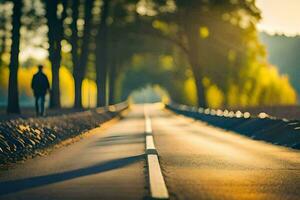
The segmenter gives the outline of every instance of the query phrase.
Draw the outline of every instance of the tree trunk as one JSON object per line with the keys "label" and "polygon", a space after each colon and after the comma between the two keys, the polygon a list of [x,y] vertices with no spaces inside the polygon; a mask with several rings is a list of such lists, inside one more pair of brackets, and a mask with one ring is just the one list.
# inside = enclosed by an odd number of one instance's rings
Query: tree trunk
{"label": "tree trunk", "polygon": [[205,87],[203,86],[202,79],[204,78],[203,73],[203,71],[199,62],[199,57],[200,53],[199,46],[199,26],[195,23],[193,23],[193,18],[194,20],[197,16],[197,12],[193,11],[185,13],[186,21],[187,21],[184,25],[185,30],[187,37],[188,48],[189,50],[188,55],[188,59],[192,69],[194,76],[197,89],[198,105],[200,107],[206,108],[207,104],[205,94]]}
{"label": "tree trunk", "polygon": [[78,77],[74,76],[75,90],[75,97],[74,108],[82,108],[82,85],[83,79],[82,79]]}
{"label": "tree trunk", "polygon": [[[2,57],[6,50],[6,32],[4,31],[2,32],[1,43],[0,58],[0,66],[1,68],[3,63],[2,61]],[[0,19],[0,28],[1,30],[5,30],[6,19],[3,15]]]}
{"label": "tree trunk", "polygon": [[[63,39],[64,31],[63,26],[63,22],[67,15],[66,14],[66,6],[67,0],[47,0],[45,1],[46,9],[46,15],[48,28],[49,58],[50,61],[52,66],[52,86],[50,96],[50,107],[53,108],[61,108],[60,97],[59,74],[59,72],[61,61],[61,40]],[[63,11],[61,15],[61,18],[58,18],[57,13],[57,9],[58,5],[61,1],[63,7]]]}
{"label": "tree trunk", "polygon": [[80,68],[82,67],[79,63],[79,59],[78,48],[79,50],[78,44],[79,40],[78,33],[77,23],[79,12],[79,0],[73,0],[72,3],[72,19],[71,28],[72,32],[71,39],[72,51],[71,49],[73,68],[73,74],[75,85],[75,94],[74,107],[77,108],[81,108],[82,106],[82,94],[81,92],[82,76]]}
{"label": "tree trunk", "polygon": [[59,73],[60,64],[57,60],[57,62],[52,62],[52,86],[50,94],[50,108],[60,108],[60,96]]}
{"label": "tree trunk", "polygon": [[6,50],[6,43],[5,45],[6,41],[6,36],[4,32],[1,38],[1,43],[0,58],[0,67],[2,67],[3,62],[2,57]]}
{"label": "tree trunk", "polygon": [[46,14],[48,30],[48,37],[49,49],[48,47],[49,55],[49,59],[51,63],[52,77],[52,84],[50,96],[50,107],[53,108],[58,107],[60,106],[59,89],[59,66],[57,66],[57,47],[57,42],[56,33],[55,29],[57,29],[57,6],[58,2],[57,0],[51,1],[53,0],[47,0],[45,1],[46,9]]}
{"label": "tree trunk", "polygon": [[[83,79],[84,79],[88,63],[88,58],[90,51],[91,33],[91,26],[92,16],[93,0],[86,0],[85,5],[85,15],[84,20],[85,22],[84,26],[84,30],[83,34],[81,51],[79,63],[80,70],[79,74],[81,74],[81,75],[79,82],[80,86],[80,91],[78,95],[80,95],[82,100],[82,96],[81,91]],[[82,108],[82,101],[81,99],[81,105],[80,105]]]}
{"label": "tree trunk", "polygon": [[83,79],[75,75],[74,74],[75,91],[75,95],[74,108],[80,108],[84,107],[82,105],[82,85]]}
{"label": "tree trunk", "polygon": [[112,63],[109,70],[109,105],[111,105],[115,104],[115,87],[116,71],[116,66],[115,61],[112,61]]}
{"label": "tree trunk", "polygon": [[194,74],[196,86],[197,91],[198,105],[199,107],[206,108],[208,107],[205,94],[205,88],[202,81],[203,80],[203,76],[201,72],[198,72],[194,70]]}
{"label": "tree trunk", "polygon": [[97,38],[96,55],[96,72],[97,94],[97,106],[106,106],[107,104],[107,90],[106,92],[107,84],[107,32],[108,28],[107,24],[107,20],[109,12],[109,0],[103,0],[102,10],[101,15],[101,21],[98,30]]}
{"label": "tree trunk", "polygon": [[[73,61],[73,73],[75,84],[75,102],[74,107],[77,108],[82,108],[82,84],[85,74],[88,61],[88,56],[90,51],[89,47],[91,35],[90,33],[91,31],[91,25],[92,13],[91,13],[93,5],[93,0],[86,0],[85,4],[84,19],[85,23],[84,26],[84,30],[82,39],[81,54],[78,53],[78,39],[79,39],[78,35],[77,24],[76,22],[78,18],[78,0],[74,1],[74,2],[72,10],[73,10],[73,20],[76,19],[76,21],[73,21],[72,28],[72,53]],[[76,6],[77,3],[77,8]]]}
{"label": "tree trunk", "polygon": [[198,106],[203,108],[207,108],[207,103],[205,93],[205,88],[202,81],[204,77],[203,74],[201,67],[197,60],[198,58],[194,56],[192,52],[191,55],[189,59],[189,61],[191,65],[195,80],[197,92],[198,104]]}
{"label": "tree trunk", "polygon": [[13,0],[14,7],[13,8],[12,24],[13,24],[12,32],[12,36],[11,53],[9,69],[10,69],[9,79],[8,98],[7,113],[20,113],[19,99],[18,90],[18,74],[19,56],[20,48],[19,50],[20,41],[20,37],[21,17],[22,1],[20,0]]}
{"label": "tree trunk", "polygon": [[[2,67],[2,57],[6,50],[6,32],[4,31],[2,31],[1,43],[0,50],[0,67]],[[0,30],[5,30],[6,21],[7,21],[5,13],[2,14],[4,15],[0,17]],[[0,5],[1,7],[1,3]]]}
{"label": "tree trunk", "polygon": [[[195,48],[191,48],[189,56],[189,60],[194,76],[196,85],[198,102],[198,106],[200,107],[207,108],[207,105],[205,93],[205,88],[202,81],[204,77],[203,74],[201,67],[198,60],[197,54],[195,54],[194,50],[197,52],[199,52],[194,49],[199,47],[195,47],[197,45],[191,45]],[[190,40],[189,38],[188,40]]]}

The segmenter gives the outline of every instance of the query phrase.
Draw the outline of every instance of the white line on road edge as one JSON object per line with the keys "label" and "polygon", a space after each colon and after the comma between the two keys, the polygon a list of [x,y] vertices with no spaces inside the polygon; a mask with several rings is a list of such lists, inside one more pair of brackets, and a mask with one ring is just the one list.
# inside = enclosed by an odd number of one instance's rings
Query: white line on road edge
{"label": "white line on road edge", "polygon": [[149,175],[150,183],[150,187],[151,197],[154,199],[169,199],[169,196],[165,182],[162,174],[157,155],[147,155],[148,165]]}
{"label": "white line on road edge", "polygon": [[147,115],[145,109],[144,111],[145,119],[145,123],[146,143],[146,148],[148,167],[149,179],[150,185],[150,189],[151,197],[154,199],[169,199],[169,196],[167,188],[162,174],[158,159],[157,152],[155,147],[153,138],[152,133],[151,120],[149,116]]}
{"label": "white line on road edge", "polygon": [[145,133],[148,134],[152,134],[152,127],[150,117],[149,117],[145,107],[144,105],[144,109],[145,123]]}
{"label": "white line on road edge", "polygon": [[146,138],[146,149],[149,150],[155,150],[154,141],[153,140],[153,136],[149,135],[147,135]]}
{"label": "white line on road edge", "polygon": [[145,133],[148,134],[152,134],[151,121],[149,117],[150,116],[145,115]]}

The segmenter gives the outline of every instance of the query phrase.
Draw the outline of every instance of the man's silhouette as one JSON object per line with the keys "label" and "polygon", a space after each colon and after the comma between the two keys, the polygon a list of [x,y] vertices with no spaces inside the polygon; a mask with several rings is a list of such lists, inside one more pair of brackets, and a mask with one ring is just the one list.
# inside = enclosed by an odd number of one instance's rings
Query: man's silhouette
{"label": "man's silhouette", "polygon": [[33,77],[32,81],[31,86],[33,90],[35,98],[35,102],[36,114],[38,116],[43,116],[44,114],[45,95],[50,88],[49,82],[47,77],[43,72],[43,67],[44,66],[40,65],[38,67],[39,70],[38,71]]}

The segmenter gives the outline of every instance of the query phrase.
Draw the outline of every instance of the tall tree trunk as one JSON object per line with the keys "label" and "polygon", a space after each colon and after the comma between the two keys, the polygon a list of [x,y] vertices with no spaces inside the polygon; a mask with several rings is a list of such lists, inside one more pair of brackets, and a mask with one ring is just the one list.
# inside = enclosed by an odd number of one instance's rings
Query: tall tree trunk
{"label": "tall tree trunk", "polygon": [[94,0],[86,0],[85,5],[85,11],[84,22],[85,20],[82,42],[80,61],[79,61],[82,71],[82,73],[85,73],[87,64],[88,62],[88,58],[90,51],[91,34],[92,11],[93,5]]}
{"label": "tall tree trunk", "polygon": [[[74,68],[73,69],[73,73],[75,84],[75,102],[74,107],[77,108],[82,108],[82,84],[85,74],[88,61],[88,56],[90,52],[89,46],[91,37],[91,24],[92,14],[93,0],[86,0],[85,2],[84,17],[84,30],[82,39],[81,54],[78,53],[78,42],[79,38],[78,35],[77,24],[76,22],[78,18],[78,0],[75,0],[72,8],[73,12],[76,11],[73,13],[72,34],[72,50],[73,64]],[[76,5],[77,3],[77,8],[75,7]],[[77,49],[76,51],[74,50]]]}
{"label": "tall tree trunk", "polygon": [[200,52],[199,47],[199,27],[197,23],[193,23],[193,19],[196,19],[197,15],[197,11],[193,10],[190,12],[185,13],[185,18],[187,22],[184,25],[185,30],[187,37],[187,41],[189,49],[188,56],[189,62],[191,66],[194,75],[197,91],[198,102],[198,106],[201,107],[206,108],[207,104],[205,94],[205,88],[202,82],[204,76],[199,59]]}
{"label": "tall tree trunk", "polygon": [[198,106],[200,107],[207,108],[207,103],[205,93],[205,88],[202,81],[204,77],[203,72],[199,63],[197,59],[199,58],[193,53],[190,53],[189,60],[194,75],[197,92]]}
{"label": "tall tree trunk", "polygon": [[1,38],[1,43],[0,58],[0,67],[2,67],[3,62],[2,58],[4,53],[5,53],[6,49],[6,35],[4,32]]}
{"label": "tall tree trunk", "polygon": [[205,88],[202,81],[204,77],[202,69],[200,64],[199,63],[198,56],[199,54],[197,41],[196,43],[195,40],[191,39],[194,38],[190,35],[189,39],[188,37],[188,42],[190,47],[190,51],[188,56],[189,62],[191,66],[195,80],[195,81],[197,92],[198,106],[203,108],[207,108],[207,105],[205,93]]}
{"label": "tall tree trunk", "polygon": [[195,49],[198,48],[196,43],[196,45],[190,44],[193,43],[190,39],[188,39],[191,49],[190,48],[189,58],[189,62],[191,66],[194,75],[196,86],[197,92],[198,106],[200,107],[207,108],[207,105],[205,93],[205,88],[202,81],[204,77],[203,72],[199,63],[198,59],[199,59],[196,52],[199,52]]}
{"label": "tall tree trunk", "polygon": [[103,2],[101,14],[101,21],[98,30],[97,38],[96,55],[96,72],[97,94],[97,106],[106,106],[107,104],[107,90],[106,92],[107,84],[107,33],[108,29],[107,20],[109,12],[109,0],[103,0]]}
{"label": "tall tree trunk", "polygon": [[13,0],[13,5],[14,3],[13,10],[12,22],[13,26],[12,31],[12,36],[11,53],[9,69],[10,69],[9,79],[8,98],[7,113],[20,113],[19,101],[18,88],[18,74],[19,56],[20,48],[19,50],[20,40],[20,36],[21,18],[22,0]]}
{"label": "tall tree trunk", "polygon": [[[0,66],[1,68],[3,63],[2,61],[2,57],[6,50],[6,32],[3,30],[5,30],[6,20],[7,20],[5,15],[3,12],[3,16],[0,17],[0,30],[2,30],[2,35],[0,41],[1,39],[0,43],[1,41],[0,52]],[[1,4],[0,4],[1,7],[3,5]]]}
{"label": "tall tree trunk", "polygon": [[[50,107],[53,108],[61,108],[60,97],[59,74],[59,72],[61,61],[61,41],[63,38],[64,33],[63,28],[63,22],[67,15],[66,14],[66,8],[67,0],[45,0],[46,8],[46,15],[48,28],[49,52],[49,57],[52,67],[52,86],[50,96]],[[57,8],[59,3],[62,3],[63,10],[60,18],[58,18],[57,13]]]}
{"label": "tall tree trunk", "polygon": [[197,92],[198,106],[203,108],[207,108],[208,107],[205,94],[205,88],[202,81],[203,79],[203,74],[201,72],[194,69],[193,72],[195,79],[196,86]]}
{"label": "tall tree trunk", "polygon": [[111,105],[115,104],[115,87],[116,71],[116,62],[117,61],[113,60],[110,66],[109,71],[109,105]]}
{"label": "tall tree trunk", "polygon": [[58,0],[47,0],[45,1],[46,5],[46,14],[48,30],[48,38],[49,48],[48,47],[49,54],[49,59],[51,63],[52,75],[52,86],[50,96],[50,107],[54,108],[56,107],[60,107],[60,103],[59,84],[59,66],[57,66],[58,61],[57,60],[57,49],[57,40],[56,35],[57,23],[58,19],[57,18],[57,10]]}
{"label": "tall tree trunk", "polygon": [[73,68],[73,74],[75,85],[75,96],[74,107],[77,108],[81,108],[82,106],[82,94],[81,92],[82,76],[80,68],[82,67],[79,63],[79,57],[78,50],[79,48],[78,43],[79,41],[77,24],[79,12],[79,0],[73,0],[72,3],[72,19],[71,28],[72,32],[71,39],[72,51],[71,49]]}
{"label": "tall tree trunk", "polygon": [[[84,14],[84,22],[85,20],[84,29],[82,41],[81,51],[79,63],[80,70],[79,74],[81,74],[82,75],[79,80],[80,88],[82,88],[82,83],[86,72],[88,61],[88,57],[90,53],[91,32],[92,12],[92,11],[94,0],[86,0],[85,5]],[[80,90],[80,94],[77,94],[81,96],[82,96],[81,91],[83,90]],[[82,100],[81,102],[81,108],[82,106]]]}

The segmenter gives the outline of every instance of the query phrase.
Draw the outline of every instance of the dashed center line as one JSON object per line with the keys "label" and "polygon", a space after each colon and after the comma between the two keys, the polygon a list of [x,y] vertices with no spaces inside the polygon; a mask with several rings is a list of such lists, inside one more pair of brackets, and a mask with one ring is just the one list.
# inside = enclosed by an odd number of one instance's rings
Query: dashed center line
{"label": "dashed center line", "polygon": [[146,111],[144,111],[145,119],[145,124],[146,144],[146,150],[147,156],[148,170],[150,189],[151,198],[156,199],[169,199],[169,194],[164,180],[158,158],[157,151],[155,147],[154,141],[152,133],[152,129],[151,120]]}

